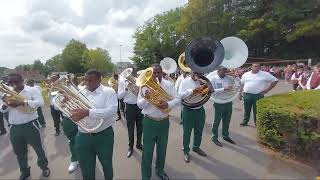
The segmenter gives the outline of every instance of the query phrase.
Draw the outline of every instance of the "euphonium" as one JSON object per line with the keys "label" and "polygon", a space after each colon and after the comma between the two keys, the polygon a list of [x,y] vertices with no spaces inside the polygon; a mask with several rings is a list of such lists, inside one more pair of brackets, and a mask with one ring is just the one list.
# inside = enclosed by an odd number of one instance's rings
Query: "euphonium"
{"label": "euphonium", "polygon": [[[136,81],[136,85],[141,87],[141,96],[144,98],[150,103],[156,107],[161,111],[166,113],[170,112],[170,109],[169,108],[165,109],[160,108],[159,106],[162,101],[168,102],[172,100],[173,98],[164,91],[159,84],[156,83],[153,79],[153,68],[150,67],[150,68],[145,69],[139,76]],[[148,96],[144,95],[142,90],[145,88],[147,88],[149,91],[150,92]]]}
{"label": "euphonium", "polygon": [[[94,105],[80,92],[70,80],[66,78],[63,78],[58,80],[51,85],[51,87],[50,91],[57,91],[58,93],[53,99],[54,106],[56,107],[70,119],[71,119],[72,111],[76,109],[83,109],[87,110],[95,108],[94,107]],[[92,132],[96,130],[102,125],[103,121],[103,119],[99,119],[98,121],[94,121],[94,122],[89,121],[88,117],[86,117],[76,122],[72,121],[83,129],[88,132]]]}
{"label": "euphonium", "polygon": [[120,75],[120,76],[126,80],[128,90],[132,93],[137,97],[139,93],[139,88],[140,87],[136,86],[136,80],[134,76],[132,74],[133,69],[132,68],[128,68],[124,70]]}
{"label": "euphonium", "polygon": [[[4,96],[2,98],[5,104],[10,105],[10,103],[11,101],[16,100],[23,102],[27,100],[26,98],[20,95],[15,91],[1,81],[0,82],[0,92],[4,93]],[[16,109],[21,112],[26,113],[34,113],[36,110],[37,112],[37,108],[29,108],[31,107],[21,105],[15,108]]]}

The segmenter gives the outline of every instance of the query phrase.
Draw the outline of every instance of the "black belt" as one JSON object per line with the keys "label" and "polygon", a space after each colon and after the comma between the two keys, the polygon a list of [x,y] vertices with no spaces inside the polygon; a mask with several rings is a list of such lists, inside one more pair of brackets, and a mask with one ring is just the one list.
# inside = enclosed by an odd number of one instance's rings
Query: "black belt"
{"label": "black belt", "polygon": [[33,123],[39,120],[37,119],[35,119],[31,121],[23,124],[10,124],[13,126],[17,126],[28,125]]}
{"label": "black belt", "polygon": [[109,127],[99,132],[95,133],[86,133],[78,132],[85,135],[93,136],[96,136],[102,133],[110,128],[112,128],[112,126]]}

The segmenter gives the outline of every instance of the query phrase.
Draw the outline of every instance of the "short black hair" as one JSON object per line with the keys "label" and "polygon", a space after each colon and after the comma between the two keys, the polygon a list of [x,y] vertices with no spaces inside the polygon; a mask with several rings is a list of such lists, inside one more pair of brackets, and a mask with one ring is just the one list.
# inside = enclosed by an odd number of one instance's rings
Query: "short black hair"
{"label": "short black hair", "polygon": [[150,66],[152,67],[160,67],[162,69],[161,65],[159,63],[155,63]]}
{"label": "short black hair", "polygon": [[56,77],[60,78],[60,74],[58,73],[52,73],[51,76],[58,76]]}
{"label": "short black hair", "polygon": [[94,75],[98,78],[101,78],[102,75],[101,72],[97,71],[99,70],[94,69],[90,69],[84,74],[89,75]]}
{"label": "short black hair", "polygon": [[23,80],[23,78],[21,74],[17,73],[11,73],[7,76],[10,77],[10,76],[13,77],[11,76],[15,77],[13,76],[20,78],[18,79]]}

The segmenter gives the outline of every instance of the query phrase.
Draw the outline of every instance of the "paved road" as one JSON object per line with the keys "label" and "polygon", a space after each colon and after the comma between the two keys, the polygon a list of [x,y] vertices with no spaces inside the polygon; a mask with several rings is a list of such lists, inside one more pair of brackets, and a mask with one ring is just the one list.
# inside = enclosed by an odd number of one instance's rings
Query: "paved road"
{"label": "paved road", "polygon": [[[256,141],[256,128],[252,126],[246,127],[240,127],[239,124],[242,118],[243,111],[242,102],[237,100],[234,102],[232,119],[230,127],[230,135],[237,143],[237,145],[232,145],[222,141],[224,146],[219,148],[210,141],[211,129],[211,125],[213,117],[213,108],[211,103],[207,103],[205,106],[207,116],[204,130],[201,148],[209,155],[206,157],[201,157],[191,151],[191,162],[187,165],[183,160],[183,154],[181,150],[182,134],[182,127],[179,123],[180,108],[176,108],[172,112],[165,170],[166,170],[171,179],[272,179],[314,179],[316,175],[320,173],[311,167],[294,161],[284,159],[277,155],[260,147]],[[47,123],[47,127],[41,130],[45,149],[49,162],[49,166],[52,172],[50,179],[78,179],[82,177],[79,169],[72,174],[68,174],[67,169],[70,160],[69,155],[69,151],[66,137],[62,134],[55,138],[54,131],[52,120],[49,113],[48,108],[43,108]],[[127,143],[127,134],[125,120],[117,122],[114,126],[115,134],[115,142],[113,162],[114,162],[114,174],[116,179],[138,179],[141,177],[140,172],[141,152],[135,151],[133,155],[130,159],[126,159]],[[16,179],[20,175],[16,159],[11,146],[8,135],[0,136],[0,179]],[[41,178],[39,169],[36,165],[36,157],[33,149],[29,147],[29,164],[31,167],[32,179],[37,179]],[[290,86],[280,82],[279,84],[270,94],[285,92],[290,90]],[[102,178],[103,174],[99,162],[96,170],[97,178]],[[250,124],[254,125],[251,119]]]}

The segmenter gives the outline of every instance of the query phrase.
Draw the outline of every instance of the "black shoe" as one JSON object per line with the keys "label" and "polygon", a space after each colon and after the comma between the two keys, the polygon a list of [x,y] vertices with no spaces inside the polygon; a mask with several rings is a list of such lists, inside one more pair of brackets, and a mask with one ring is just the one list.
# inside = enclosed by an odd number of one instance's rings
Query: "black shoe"
{"label": "black shoe", "polygon": [[27,179],[30,175],[30,167],[27,168],[29,169],[25,172],[21,173],[21,174],[19,178],[19,180],[23,180]]}
{"label": "black shoe", "polygon": [[115,121],[117,121],[121,120],[121,116],[119,116],[117,120]]}
{"label": "black shoe", "polygon": [[58,130],[57,129],[55,134],[53,135],[58,136],[60,135],[60,131]]}
{"label": "black shoe", "polygon": [[189,154],[184,154],[184,160],[187,164],[188,163],[190,162],[190,158]]}
{"label": "black shoe", "polygon": [[5,129],[0,131],[0,136],[6,134],[7,132]]}
{"label": "black shoe", "polygon": [[49,177],[50,173],[50,169],[49,168],[46,168],[42,169],[42,176],[47,177]]}
{"label": "black shoe", "polygon": [[184,122],[180,121],[180,125],[184,124],[182,123]]}
{"label": "black shoe", "polygon": [[133,152],[133,148],[131,147],[129,147],[127,154],[127,158],[130,158]]}
{"label": "black shoe", "polygon": [[217,140],[212,140],[217,146],[222,147],[223,147],[222,143]]}
{"label": "black shoe", "polygon": [[246,123],[240,123],[240,126],[248,126],[248,124]]}
{"label": "black shoe", "polygon": [[157,173],[157,176],[162,180],[169,180],[169,179],[168,175],[164,172],[161,174]]}
{"label": "black shoe", "polygon": [[143,149],[143,145],[140,143],[136,145],[136,148],[142,151]]}
{"label": "black shoe", "polygon": [[201,156],[207,156],[207,154],[199,148],[195,148],[195,149],[192,150]]}
{"label": "black shoe", "polygon": [[232,139],[228,137],[229,138],[223,138],[224,140],[232,144],[236,144]]}

